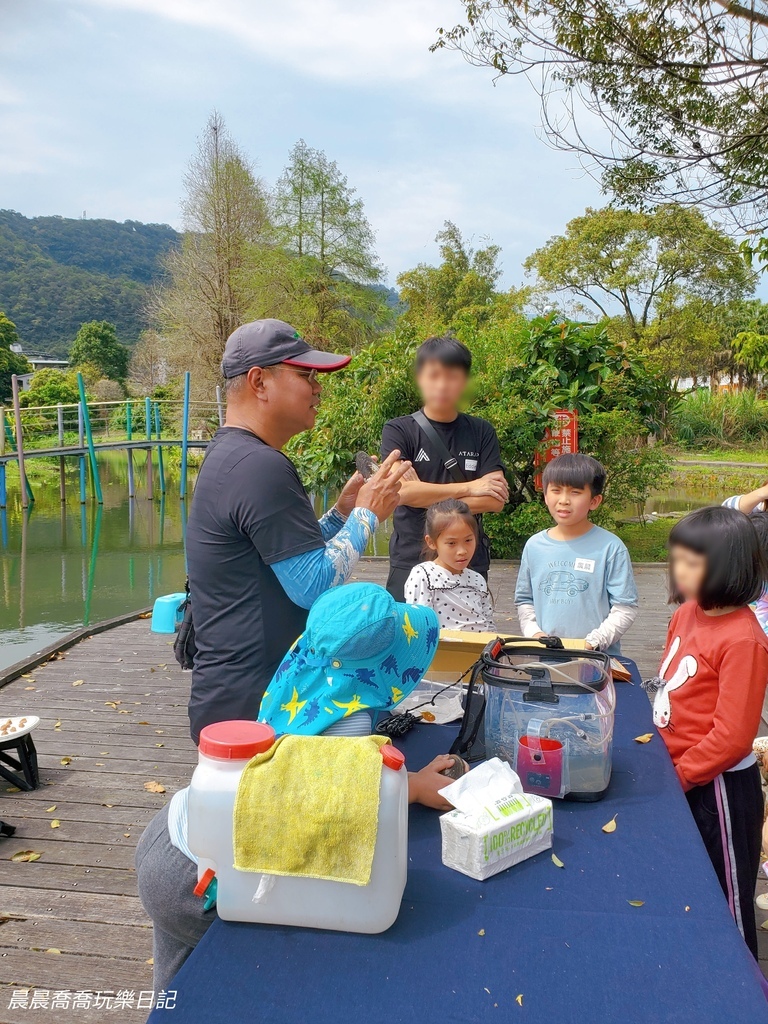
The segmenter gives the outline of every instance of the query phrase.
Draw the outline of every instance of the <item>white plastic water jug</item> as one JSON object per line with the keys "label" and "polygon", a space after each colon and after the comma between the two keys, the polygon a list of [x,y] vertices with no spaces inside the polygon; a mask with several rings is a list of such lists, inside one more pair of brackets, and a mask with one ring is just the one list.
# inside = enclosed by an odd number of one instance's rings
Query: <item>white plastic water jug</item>
{"label": "white plastic water jug", "polygon": [[378,827],[370,880],[367,886],[295,876],[273,876],[234,869],[233,818],[235,798],[242,771],[253,756],[268,749],[275,742],[275,733],[268,725],[246,721],[229,721],[205,727],[200,734],[198,763],[190,784],[188,845],[198,859],[198,880],[209,870],[215,871],[217,912],[222,919],[378,934],[391,926],[397,918],[407,877],[408,785],[403,754],[389,743],[381,748],[384,765],[381,776]]}

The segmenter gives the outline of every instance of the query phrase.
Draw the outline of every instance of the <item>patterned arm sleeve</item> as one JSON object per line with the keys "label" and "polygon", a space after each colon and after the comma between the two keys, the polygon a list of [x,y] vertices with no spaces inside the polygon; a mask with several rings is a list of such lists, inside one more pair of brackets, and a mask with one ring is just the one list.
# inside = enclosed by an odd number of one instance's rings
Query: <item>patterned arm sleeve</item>
{"label": "patterned arm sleeve", "polygon": [[315,599],[327,590],[344,583],[348,578],[378,525],[378,518],[369,510],[355,507],[345,523],[322,547],[276,562],[271,566],[288,597],[301,608],[310,608]]}
{"label": "patterned arm sleeve", "polygon": [[347,521],[334,505],[319,519],[319,524],[324,541],[328,541],[335,536]]}

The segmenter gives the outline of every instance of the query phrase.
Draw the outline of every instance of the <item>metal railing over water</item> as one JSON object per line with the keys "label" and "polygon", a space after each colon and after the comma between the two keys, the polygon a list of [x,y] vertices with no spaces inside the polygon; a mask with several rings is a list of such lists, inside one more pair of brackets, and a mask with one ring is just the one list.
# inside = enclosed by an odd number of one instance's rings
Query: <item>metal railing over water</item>
{"label": "metal railing over water", "polygon": [[89,464],[92,492],[99,504],[104,503],[96,455],[97,451],[123,451],[127,452],[129,497],[135,497],[134,454],[143,451],[146,462],[147,499],[153,500],[155,487],[154,460],[157,464],[157,483],[160,494],[166,494],[164,448],[176,446],[181,448],[180,499],[185,500],[189,448],[204,448],[225,418],[220,388],[213,402],[190,402],[190,373],[186,372],[182,400],[153,399],[149,397],[97,402],[87,400],[82,376],[77,373],[80,401],[76,403],[32,407],[21,405],[18,378],[13,376],[13,401],[10,410],[0,404],[0,509],[8,506],[6,467],[13,463],[18,464],[22,506],[26,508],[35,500],[26,471],[26,461],[35,458],[59,458],[60,501],[66,501],[66,459],[77,458],[79,462],[79,494],[81,504],[87,501]]}

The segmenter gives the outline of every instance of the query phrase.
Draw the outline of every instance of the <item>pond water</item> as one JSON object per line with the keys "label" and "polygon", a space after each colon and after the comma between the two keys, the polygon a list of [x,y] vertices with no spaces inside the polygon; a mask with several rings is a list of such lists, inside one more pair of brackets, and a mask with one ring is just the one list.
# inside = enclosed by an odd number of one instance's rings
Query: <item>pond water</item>
{"label": "pond water", "polygon": [[[58,470],[41,470],[42,462],[28,464],[35,503],[25,514],[18,500],[18,484],[9,476],[9,508],[0,512],[0,670],[33,653],[79,627],[148,606],[158,595],[183,590],[185,576],[184,545],[187,505],[179,499],[179,473],[165,462],[167,493],[164,499],[157,494],[157,466],[155,470],[155,501],[146,500],[144,454],[135,455],[137,498],[128,499],[127,462],[124,456],[103,452],[98,459],[104,499],[102,508],[90,499],[85,506],[78,502],[78,472],[75,459],[67,472],[67,502],[60,503]],[[388,537],[383,529],[368,553],[386,554]],[[189,470],[189,494],[194,484],[196,470]],[[319,516],[323,512],[323,497],[315,500]]]}
{"label": "pond water", "polygon": [[[24,514],[18,500],[18,488],[9,477],[9,509],[0,511],[0,670],[79,627],[150,605],[156,596],[184,588],[184,535],[187,509],[179,497],[178,473],[166,463],[167,495],[161,500],[155,479],[155,501],[146,500],[144,454],[135,456],[138,498],[128,499],[126,457],[106,452],[98,457],[105,502],[101,508],[90,499],[81,507],[78,498],[77,467],[73,459],[67,475],[67,502],[60,504],[57,470],[30,462],[31,481],[36,500],[31,510]],[[720,500],[733,491],[727,471],[698,470],[677,479],[669,492],[650,498],[646,512],[684,511]],[[380,530],[368,553],[387,554],[388,524]],[[323,513],[323,498],[316,499],[317,514]],[[191,493],[195,470],[190,470],[189,489]]]}

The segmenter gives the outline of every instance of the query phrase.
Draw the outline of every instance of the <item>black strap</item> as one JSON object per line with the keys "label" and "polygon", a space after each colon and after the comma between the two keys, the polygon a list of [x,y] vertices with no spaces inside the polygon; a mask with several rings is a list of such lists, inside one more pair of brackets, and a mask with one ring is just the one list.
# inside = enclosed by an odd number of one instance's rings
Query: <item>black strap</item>
{"label": "black strap", "polygon": [[421,409],[419,411],[412,413],[412,417],[419,427],[428,437],[440,456],[446,468],[455,482],[460,483],[466,482],[467,478],[459,466],[457,460],[451,453],[434,427]]}

